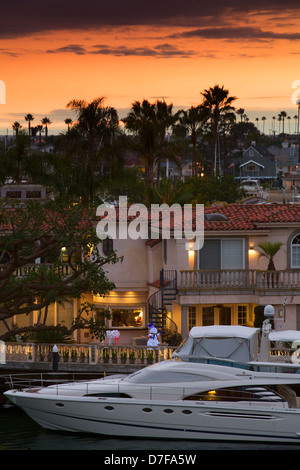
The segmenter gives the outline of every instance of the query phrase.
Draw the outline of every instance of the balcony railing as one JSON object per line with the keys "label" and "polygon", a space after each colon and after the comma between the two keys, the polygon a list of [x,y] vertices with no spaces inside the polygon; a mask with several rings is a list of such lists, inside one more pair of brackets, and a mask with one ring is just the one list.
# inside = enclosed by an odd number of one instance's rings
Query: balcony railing
{"label": "balcony railing", "polygon": [[[160,345],[152,349],[146,346],[105,346],[94,343],[91,344],[58,344],[58,358],[60,363],[108,364],[122,364],[145,365],[170,359],[177,346]],[[43,363],[52,362],[53,358],[53,345],[49,344],[25,343],[5,343],[5,362],[36,362]]]}
{"label": "balcony railing", "polygon": [[179,290],[192,290],[233,289],[272,289],[276,290],[281,289],[300,289],[300,271],[292,271],[288,270],[276,271],[262,271],[251,269],[237,269],[233,270],[190,270],[180,271]]}
{"label": "balcony railing", "polygon": [[20,277],[25,276],[31,273],[37,272],[41,268],[54,270],[55,273],[58,273],[63,275],[68,276],[72,274],[72,269],[68,264],[64,264],[60,266],[56,266],[52,264],[46,263],[42,263],[40,264],[31,264],[27,265],[17,268],[15,272],[13,273],[18,277]]}

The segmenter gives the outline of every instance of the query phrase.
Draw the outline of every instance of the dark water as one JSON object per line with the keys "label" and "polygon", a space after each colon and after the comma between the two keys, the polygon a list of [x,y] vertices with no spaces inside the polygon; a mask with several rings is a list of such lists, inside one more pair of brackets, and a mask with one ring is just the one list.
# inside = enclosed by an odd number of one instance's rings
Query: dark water
{"label": "dark water", "polygon": [[156,455],[163,452],[170,454],[175,453],[179,451],[187,455],[201,455],[201,451],[208,450],[253,451],[300,450],[300,444],[298,445],[247,443],[232,443],[193,441],[185,440],[181,441],[146,439],[132,439],[126,438],[118,439],[101,437],[96,435],[77,434],[49,431],[42,428],[34,422],[25,414],[15,406],[4,408],[2,404],[0,406],[0,446],[6,450],[80,450],[91,450],[102,451],[102,459],[108,456],[126,453],[126,455],[135,455],[136,452],[140,451]]}

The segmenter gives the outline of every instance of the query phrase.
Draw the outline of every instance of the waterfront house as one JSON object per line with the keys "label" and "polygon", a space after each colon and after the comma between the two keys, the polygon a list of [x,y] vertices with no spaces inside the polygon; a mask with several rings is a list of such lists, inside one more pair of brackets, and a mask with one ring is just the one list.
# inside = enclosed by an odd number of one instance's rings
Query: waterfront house
{"label": "waterfront house", "polygon": [[[253,325],[257,308],[270,304],[275,308],[274,324],[276,329],[300,329],[300,205],[280,204],[230,204],[205,208],[204,231],[204,246],[198,251],[191,243],[189,250],[186,238],[174,238],[172,231],[169,239],[117,237],[107,239],[100,245],[104,255],[113,248],[123,258],[123,262],[104,267],[108,276],[115,284],[116,288],[105,297],[97,297],[88,292],[82,301],[88,300],[94,304],[98,318],[103,319],[105,310],[110,310],[111,318],[105,320],[107,328],[120,330],[119,344],[138,344],[147,338],[149,322],[156,323],[159,328],[167,329],[168,334],[181,333],[184,338],[191,327],[205,325]],[[62,305],[53,304],[49,309],[48,317],[54,324],[64,322],[69,326],[80,307],[80,301],[71,301]],[[260,255],[259,244],[264,241],[281,242],[282,246],[274,258],[276,271],[268,271],[268,260]],[[87,330],[78,330],[73,338],[80,343],[94,341]],[[23,319],[17,319],[18,324],[36,321],[37,311]],[[127,217],[128,226],[135,217]]]}
{"label": "waterfront house", "polygon": [[[124,256],[124,263],[108,267],[109,276],[116,283],[116,290],[107,297],[93,300],[101,308],[109,308],[113,314],[112,323],[108,326],[120,328],[124,333],[129,330],[132,337],[145,334],[145,329],[149,320],[153,321],[153,310],[163,311],[168,318],[169,329],[177,329],[184,337],[194,325],[228,324],[237,325],[254,325],[256,307],[271,304],[275,307],[275,328],[300,329],[300,206],[294,205],[273,204],[233,205],[205,208],[205,230],[203,247],[200,251],[187,250],[186,240],[172,238],[165,240],[114,240],[113,243],[119,254]],[[281,242],[282,246],[274,259],[277,273],[268,270],[268,260],[260,255],[261,251],[259,244],[264,241]],[[138,326],[134,321],[119,323],[114,316],[119,310],[125,311],[127,318],[136,318],[138,309],[141,313]]]}

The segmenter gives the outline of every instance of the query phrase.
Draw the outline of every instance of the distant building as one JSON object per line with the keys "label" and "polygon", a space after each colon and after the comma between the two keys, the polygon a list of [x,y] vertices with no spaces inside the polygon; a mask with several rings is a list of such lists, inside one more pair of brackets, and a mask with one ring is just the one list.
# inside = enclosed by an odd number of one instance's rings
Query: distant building
{"label": "distant building", "polygon": [[277,178],[276,161],[274,155],[262,146],[258,146],[254,141],[251,145],[247,150],[244,151],[239,167],[239,177],[242,178],[269,179],[273,179]]}
{"label": "distant building", "polygon": [[283,186],[287,189],[291,189],[293,187],[300,187],[300,166],[298,162],[298,150],[296,146],[292,143],[290,144],[286,141],[282,143],[282,147],[272,146],[269,147],[268,150],[274,157],[276,162],[276,166],[277,174],[281,178]]}

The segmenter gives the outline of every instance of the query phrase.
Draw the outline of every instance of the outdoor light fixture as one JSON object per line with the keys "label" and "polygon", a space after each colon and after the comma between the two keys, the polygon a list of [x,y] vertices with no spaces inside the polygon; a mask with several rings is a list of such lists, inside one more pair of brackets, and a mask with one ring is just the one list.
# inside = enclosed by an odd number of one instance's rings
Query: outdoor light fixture
{"label": "outdoor light fixture", "polygon": [[254,248],[254,244],[252,243],[250,243],[249,246],[249,253],[254,253],[255,252]]}

